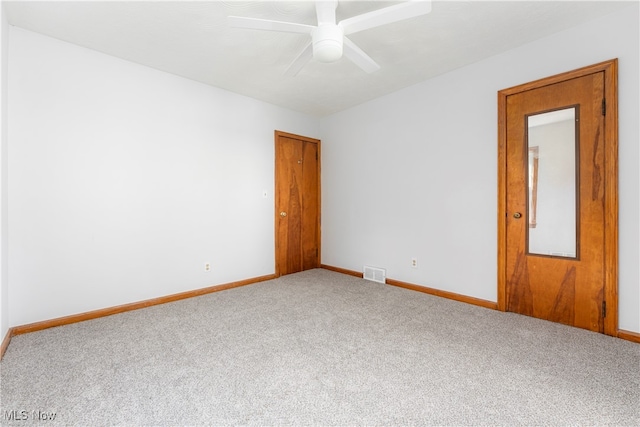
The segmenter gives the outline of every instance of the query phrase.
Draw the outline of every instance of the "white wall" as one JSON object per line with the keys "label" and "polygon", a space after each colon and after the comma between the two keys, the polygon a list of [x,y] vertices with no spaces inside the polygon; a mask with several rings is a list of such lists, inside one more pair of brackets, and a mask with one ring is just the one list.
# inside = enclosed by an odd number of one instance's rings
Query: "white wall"
{"label": "white wall", "polygon": [[[274,269],[274,129],[313,137],[319,137],[318,120],[310,117],[95,52],[11,26],[9,58],[9,142],[9,262],[10,322],[13,326],[273,273]],[[204,262],[212,262],[213,271],[204,273]],[[268,198],[261,197],[264,189],[268,190]]]}
{"label": "white wall", "polygon": [[0,342],[6,335],[9,328],[8,289],[8,207],[8,169],[7,165],[8,145],[8,50],[9,27],[4,9],[4,3],[0,3],[0,85],[2,95],[0,99]]}
{"label": "white wall", "polygon": [[[622,11],[444,75],[327,118],[319,120],[12,27],[9,40],[9,188],[9,232],[2,212],[2,240],[9,236],[8,270],[2,262],[2,274],[9,273],[9,286],[2,280],[0,320],[7,317],[7,291],[11,297],[8,325],[13,326],[271,273],[274,269],[273,230],[273,129],[277,129],[323,139],[323,263],[359,270],[364,263],[388,268],[388,277],[496,301],[497,90],[616,57],[620,58],[620,328],[640,333],[639,242],[639,61],[638,3]],[[2,186],[7,186],[7,167],[2,166]],[[419,269],[410,268],[410,257],[418,257]],[[7,161],[6,140],[3,136],[2,163]],[[203,262],[212,262],[213,272],[204,273]],[[3,31],[3,65],[6,61],[6,37]],[[269,198],[261,199],[262,190],[268,189]],[[4,210],[8,191],[2,190]]]}
{"label": "white wall", "polygon": [[[493,301],[497,300],[497,95],[499,90],[613,58],[619,57],[619,120],[620,226],[619,327],[640,333],[639,238],[639,99],[639,4],[635,2],[618,12],[449,73],[323,119],[321,134],[323,142],[323,263],[359,271],[364,264],[387,268],[388,277]],[[410,268],[411,257],[418,257],[418,269]]]}

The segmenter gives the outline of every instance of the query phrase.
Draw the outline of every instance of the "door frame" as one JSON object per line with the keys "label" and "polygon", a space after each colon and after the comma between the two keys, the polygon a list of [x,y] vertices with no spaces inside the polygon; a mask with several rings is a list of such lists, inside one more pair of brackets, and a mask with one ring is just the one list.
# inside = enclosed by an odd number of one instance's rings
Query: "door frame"
{"label": "door frame", "polygon": [[498,310],[506,312],[507,272],[506,267],[507,231],[506,211],[507,191],[507,96],[604,71],[604,92],[606,100],[604,122],[604,172],[605,182],[604,201],[605,207],[604,244],[604,299],[607,308],[604,320],[604,331],[606,335],[617,336],[618,330],[618,136],[617,59],[610,60],[498,91],[498,287],[497,292]]}
{"label": "door frame", "polygon": [[276,157],[277,153],[277,146],[280,136],[312,143],[317,145],[317,153],[318,157],[317,162],[317,188],[318,202],[317,223],[318,231],[316,245],[318,251],[317,260],[317,266],[321,266],[321,157],[321,140],[317,139],[276,130],[274,132],[274,240],[275,276],[280,277],[281,273],[278,261],[278,250],[279,244],[278,240],[280,223],[277,202],[278,198],[277,193],[279,186],[278,176],[279,176],[277,168],[278,166]]}

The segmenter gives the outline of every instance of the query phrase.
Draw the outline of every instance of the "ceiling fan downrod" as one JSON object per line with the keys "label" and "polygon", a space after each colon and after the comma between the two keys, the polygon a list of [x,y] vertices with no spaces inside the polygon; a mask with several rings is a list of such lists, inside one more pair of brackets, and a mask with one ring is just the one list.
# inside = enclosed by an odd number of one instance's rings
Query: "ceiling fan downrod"
{"label": "ceiling fan downrod", "polygon": [[334,62],[340,59],[343,54],[343,48],[344,30],[340,26],[336,24],[336,11],[338,4],[338,0],[321,0],[316,2],[316,13],[318,25],[311,31],[312,40],[313,58],[318,61],[326,63]]}

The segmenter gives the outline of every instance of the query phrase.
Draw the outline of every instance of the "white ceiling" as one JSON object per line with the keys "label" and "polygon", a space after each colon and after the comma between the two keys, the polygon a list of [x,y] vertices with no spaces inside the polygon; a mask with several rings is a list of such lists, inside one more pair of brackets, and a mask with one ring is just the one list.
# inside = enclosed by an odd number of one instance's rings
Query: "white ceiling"
{"label": "white ceiling", "polygon": [[[311,61],[296,77],[284,77],[283,73],[309,40],[306,35],[228,28],[226,16],[235,15],[316,24],[315,7],[313,1],[71,1],[4,1],[9,22],[13,25],[184,77],[298,111],[318,116],[331,114],[570,27],[626,6],[631,2],[596,1],[441,1],[435,0],[431,14],[353,34],[350,38],[382,67],[378,72],[367,74],[345,58],[330,64]],[[341,0],[337,10],[337,21],[399,2]]]}

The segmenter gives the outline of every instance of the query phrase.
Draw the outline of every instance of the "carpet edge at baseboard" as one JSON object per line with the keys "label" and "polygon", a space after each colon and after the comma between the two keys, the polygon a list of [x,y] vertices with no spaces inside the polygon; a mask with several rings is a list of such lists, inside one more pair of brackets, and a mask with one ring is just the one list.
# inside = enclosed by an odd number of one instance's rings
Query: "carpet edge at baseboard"
{"label": "carpet edge at baseboard", "polygon": [[[497,310],[497,303],[490,301],[461,294],[445,291],[405,282],[393,279],[387,278],[386,283],[393,286],[400,287],[428,294],[453,300],[479,306],[490,309]],[[362,278],[363,274],[359,272],[338,267],[322,264],[321,267],[325,269]]]}
{"label": "carpet edge at baseboard", "polygon": [[625,340],[640,344],[640,333],[624,330],[619,329],[617,333],[617,337]]}
{"label": "carpet edge at baseboard", "polygon": [[392,279],[387,279],[387,284],[428,294],[453,300],[494,310],[497,310],[497,304],[498,303],[478,298],[469,296],[427,287],[421,285],[417,285]]}
{"label": "carpet edge at baseboard", "polygon": [[270,280],[277,277],[273,274],[212,286],[184,292],[116,306],[91,311],[37,322],[18,326],[11,328],[11,336],[38,331],[50,328],[99,318],[134,310],[181,300],[220,291]]}
{"label": "carpet edge at baseboard", "polygon": [[[0,345],[0,359],[1,361],[10,343],[13,336],[98,318],[180,300],[238,287],[275,279],[276,275],[272,274],[194,290],[112,307],[82,313],[9,328]],[[454,300],[496,310],[497,303],[463,295],[399,281],[392,279],[387,279],[387,284]],[[617,338],[640,344],[640,333],[618,329]],[[362,273],[355,271],[323,264],[319,267],[327,270],[362,278]]]}
{"label": "carpet edge at baseboard", "polygon": [[[490,309],[498,310],[497,303],[477,298],[455,293],[449,292],[409,283],[387,278],[386,283],[390,285],[404,288],[465,303],[479,306]],[[619,329],[617,330],[617,338],[640,344],[640,333]],[[320,267],[324,269],[340,273],[362,278],[363,274],[356,271],[334,266],[322,264]]]}
{"label": "carpet edge at baseboard", "polygon": [[333,266],[322,264],[321,263],[320,268],[340,273],[357,277],[362,278],[363,278],[363,274],[364,273]]}
{"label": "carpet edge at baseboard", "polygon": [[0,361],[1,361],[8,347],[10,342],[13,335],[13,328],[8,328],[7,332],[0,345]]}

